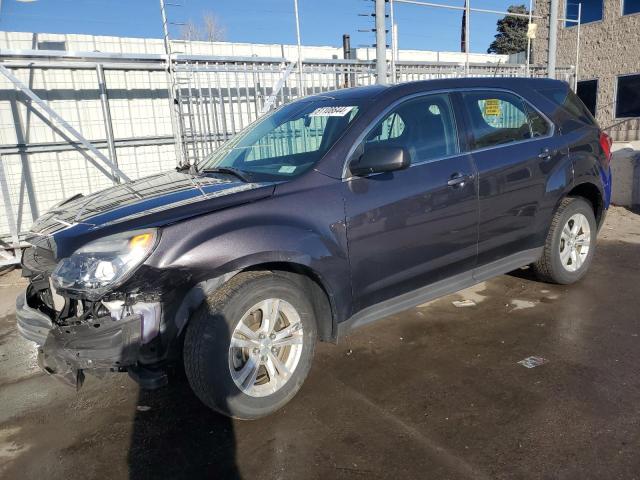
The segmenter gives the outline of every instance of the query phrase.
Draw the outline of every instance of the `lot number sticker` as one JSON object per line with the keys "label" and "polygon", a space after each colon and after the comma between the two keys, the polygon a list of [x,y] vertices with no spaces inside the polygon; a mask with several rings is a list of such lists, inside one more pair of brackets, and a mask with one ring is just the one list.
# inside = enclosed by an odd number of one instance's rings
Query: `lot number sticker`
{"label": "lot number sticker", "polygon": [[318,108],[309,114],[309,116],[314,117],[342,117],[346,115],[353,110],[354,106],[335,106],[331,107],[322,107]]}

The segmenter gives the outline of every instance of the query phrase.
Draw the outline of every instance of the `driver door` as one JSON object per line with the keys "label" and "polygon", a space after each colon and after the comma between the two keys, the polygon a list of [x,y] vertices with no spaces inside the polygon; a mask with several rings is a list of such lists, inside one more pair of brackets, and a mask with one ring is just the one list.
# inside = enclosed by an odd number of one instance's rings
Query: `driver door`
{"label": "driver door", "polygon": [[410,153],[411,166],[404,170],[375,174],[365,177],[353,177],[343,183],[347,223],[347,232],[354,299],[354,313],[364,308],[463,272],[471,272],[476,262],[478,226],[478,203],[475,167],[469,155],[461,152],[456,123],[449,94],[430,94],[407,100],[391,110],[381,121],[370,130],[356,151],[364,154],[371,145],[403,146]]}

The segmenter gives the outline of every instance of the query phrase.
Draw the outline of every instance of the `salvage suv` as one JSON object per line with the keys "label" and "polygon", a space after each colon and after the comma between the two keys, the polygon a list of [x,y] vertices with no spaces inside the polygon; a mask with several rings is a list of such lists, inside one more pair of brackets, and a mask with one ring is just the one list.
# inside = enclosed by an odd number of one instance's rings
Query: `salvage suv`
{"label": "salvage suv", "polygon": [[593,258],[596,238],[611,199],[610,140],[582,103],[564,82],[543,79],[469,78],[430,81],[339,90],[298,100],[265,115],[190,169],[160,173],[86,196],[79,195],[56,206],[34,222],[22,260],[23,273],[31,282],[17,300],[17,320],[20,333],[38,345],[41,368],[78,386],[87,372],[126,371],[146,389],[166,384],[168,366],[181,365],[192,389],[206,405],[228,416],[250,419],[272,413],[293,398],[309,372],[316,341],[335,341],[352,329],[529,264],[542,280],[569,285],[584,276]]}

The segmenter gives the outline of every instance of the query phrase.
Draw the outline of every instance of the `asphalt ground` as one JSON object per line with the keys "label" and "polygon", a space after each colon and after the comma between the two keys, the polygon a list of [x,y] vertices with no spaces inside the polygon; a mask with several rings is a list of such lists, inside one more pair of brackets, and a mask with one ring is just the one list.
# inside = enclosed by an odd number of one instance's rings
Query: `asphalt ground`
{"label": "asphalt ground", "polygon": [[[409,478],[432,479],[640,479],[640,216],[621,208],[613,208],[600,234],[596,257],[587,278],[573,286],[540,284],[524,269],[394,316],[357,331],[337,345],[320,344],[311,373],[299,394],[281,411],[265,419],[249,422],[233,421],[208,411],[181,382],[154,392],[141,391],[125,374],[110,374],[101,380],[88,376],[83,389],[78,392],[41,373],[36,366],[34,345],[17,336],[12,304],[21,286],[18,271],[0,276],[0,477],[8,479],[242,478],[247,479]],[[546,363],[529,370],[517,362],[531,356],[543,357]],[[456,308],[453,301],[472,300],[474,305]]]}

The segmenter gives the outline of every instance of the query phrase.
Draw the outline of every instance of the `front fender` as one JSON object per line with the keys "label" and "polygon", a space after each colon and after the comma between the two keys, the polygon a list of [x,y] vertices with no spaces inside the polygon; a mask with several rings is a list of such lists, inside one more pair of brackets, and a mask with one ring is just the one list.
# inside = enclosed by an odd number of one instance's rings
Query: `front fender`
{"label": "front fender", "polygon": [[277,205],[267,205],[261,203],[240,207],[244,210],[232,209],[211,215],[196,218],[166,228],[162,233],[160,243],[152,256],[146,262],[149,267],[165,272],[189,272],[189,288],[202,281],[265,264],[285,264],[301,266],[312,272],[330,297],[338,321],[349,316],[351,305],[351,289],[342,206],[338,209],[332,209],[330,204],[317,214],[294,211],[288,216],[267,213],[274,210]]}

